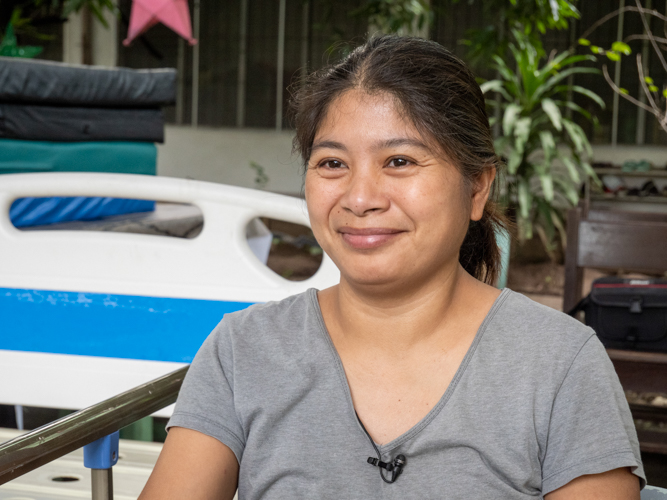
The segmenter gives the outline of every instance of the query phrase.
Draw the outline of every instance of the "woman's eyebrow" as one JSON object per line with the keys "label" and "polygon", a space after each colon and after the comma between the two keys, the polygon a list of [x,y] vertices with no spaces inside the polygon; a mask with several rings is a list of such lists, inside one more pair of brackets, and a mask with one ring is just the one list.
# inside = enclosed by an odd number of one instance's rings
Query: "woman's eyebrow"
{"label": "woman's eyebrow", "polygon": [[341,143],[334,141],[322,141],[313,144],[311,148],[311,153],[319,149],[336,149],[341,150],[346,152],[347,148]]}
{"label": "woman's eyebrow", "polygon": [[[373,146],[373,149],[378,150],[393,148],[393,147],[408,146],[416,147],[429,152],[432,150],[426,145],[417,139],[404,137],[394,138],[379,142]],[[313,144],[311,148],[311,153],[319,149],[335,149],[347,152],[347,148],[341,143],[334,141],[322,141]]]}
{"label": "woman's eyebrow", "polygon": [[417,139],[411,138],[401,137],[403,138],[395,138],[386,140],[378,143],[374,148],[379,150],[384,149],[403,146],[410,146],[419,148],[429,152],[432,150],[426,145]]}

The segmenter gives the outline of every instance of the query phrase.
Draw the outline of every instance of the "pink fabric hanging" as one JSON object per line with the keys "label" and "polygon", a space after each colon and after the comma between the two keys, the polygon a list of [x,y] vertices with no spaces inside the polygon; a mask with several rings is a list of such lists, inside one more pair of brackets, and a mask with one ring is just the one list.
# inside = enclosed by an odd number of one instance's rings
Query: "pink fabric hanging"
{"label": "pink fabric hanging", "polygon": [[187,0],[133,0],[127,37],[122,43],[128,47],[133,40],[151,27],[160,22],[168,27],[187,40],[192,46],[198,42],[192,36],[190,17]]}

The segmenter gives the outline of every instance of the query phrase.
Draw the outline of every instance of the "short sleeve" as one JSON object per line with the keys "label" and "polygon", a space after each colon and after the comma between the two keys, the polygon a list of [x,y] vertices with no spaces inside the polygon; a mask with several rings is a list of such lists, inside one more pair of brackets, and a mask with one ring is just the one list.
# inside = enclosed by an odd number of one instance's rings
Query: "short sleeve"
{"label": "short sleeve", "polygon": [[224,319],[204,342],[194,359],[182,385],[173,414],[167,425],[167,429],[176,426],[198,431],[217,439],[231,449],[240,463],[245,445],[244,431],[235,410],[232,373],[233,373],[231,346],[228,330]]}
{"label": "short sleeve", "polygon": [[612,363],[597,336],[592,335],[577,354],[560,387],[554,401],[549,426],[547,443],[542,466],[542,494],[546,494],[563,486],[579,476],[600,473],[623,467],[630,467],[633,474],[640,478],[642,487],[646,484],[636,432],[628,404]]}

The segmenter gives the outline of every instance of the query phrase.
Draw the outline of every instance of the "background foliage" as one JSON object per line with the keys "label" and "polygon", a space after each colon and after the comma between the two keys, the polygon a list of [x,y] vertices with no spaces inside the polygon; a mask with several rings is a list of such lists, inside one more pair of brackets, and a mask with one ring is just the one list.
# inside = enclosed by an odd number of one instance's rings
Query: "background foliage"
{"label": "background foliage", "polygon": [[69,15],[87,8],[107,28],[108,23],[105,17],[105,12],[111,12],[114,16],[118,15],[118,9],[114,0],[26,0],[20,1],[0,0],[0,13],[7,15],[6,11],[10,11],[9,22],[17,35],[27,35],[44,40],[50,38],[39,30],[42,24],[56,22],[65,22]]}
{"label": "background foliage", "polygon": [[[667,15],[663,15],[655,10],[645,8],[639,0],[635,0],[635,6],[627,6],[611,12],[597,21],[584,32],[578,41],[578,45],[601,59],[603,73],[610,87],[625,99],[654,115],[660,127],[667,133]],[[610,78],[607,66],[608,61],[620,62],[623,56],[629,56],[633,53],[628,42],[632,40],[644,40],[648,42],[660,62],[661,71],[657,74],[650,74],[648,67],[648,61],[644,60],[645,55],[638,53],[635,58],[635,64],[641,92],[638,97],[632,96],[628,90],[619,86]],[[587,37],[593,33],[596,29],[625,12],[640,16],[643,27],[643,33],[634,33],[614,42],[607,48],[593,45]],[[651,19],[662,21],[663,25],[664,36],[655,35],[651,27]]]}
{"label": "background foliage", "polygon": [[369,24],[375,27],[384,33],[390,33],[407,34],[414,30],[421,30],[432,26],[434,17],[432,8],[429,0],[366,0],[361,6],[350,13],[351,17],[362,17],[368,20]]}
{"label": "background foliage", "polygon": [[496,140],[496,149],[507,161],[507,174],[505,190],[505,204],[515,213],[520,242],[532,238],[534,231],[539,236],[548,252],[553,256],[559,245],[565,246],[565,209],[577,204],[579,197],[579,187],[587,175],[596,178],[589,161],[593,153],[586,134],[578,124],[566,117],[567,108],[592,121],[591,114],[567,97],[573,92],[584,95],[604,108],[604,102],[596,94],[585,88],[567,83],[568,77],[578,73],[599,73],[599,69],[580,66],[583,62],[596,60],[592,55],[573,55],[568,51],[553,55],[545,61],[529,35],[512,29],[513,41],[507,44],[511,56],[508,61],[497,55],[492,56],[500,78],[482,83],[484,93],[495,92],[502,97],[498,100],[487,100],[488,104],[499,108],[503,132]]}
{"label": "background foliage", "polygon": [[[579,12],[572,1],[565,0],[477,0],[482,2],[485,11],[491,15],[485,16],[496,22],[480,29],[468,30],[467,37],[463,42],[468,46],[467,61],[477,67],[493,64],[493,56],[506,57],[513,38],[512,31],[518,30],[524,33],[532,47],[537,51],[538,55],[544,54],[541,38],[549,29],[567,29],[569,19],[579,19]],[[469,0],[472,4],[475,0]]]}

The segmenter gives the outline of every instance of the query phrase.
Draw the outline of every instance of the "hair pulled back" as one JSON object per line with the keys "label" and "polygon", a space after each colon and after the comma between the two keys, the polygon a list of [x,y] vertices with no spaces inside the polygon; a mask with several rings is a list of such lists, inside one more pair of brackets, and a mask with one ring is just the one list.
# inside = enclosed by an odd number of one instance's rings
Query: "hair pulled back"
{"label": "hair pulled back", "polygon": [[[340,62],[312,74],[292,98],[291,105],[296,133],[293,146],[307,164],[313,141],[331,103],[348,90],[359,89],[369,93],[388,93],[392,96],[423,137],[438,147],[460,171],[469,186],[474,184],[483,171],[500,168],[500,161],[495,153],[483,95],[472,73],[462,61],[436,42],[413,37],[382,35],[370,39]],[[496,228],[505,225],[503,216],[498,210],[495,200],[497,190],[494,189],[485,207],[481,220],[471,222],[459,253],[459,261],[464,269],[478,279],[490,284],[495,283],[500,271],[500,252],[496,240]]]}

